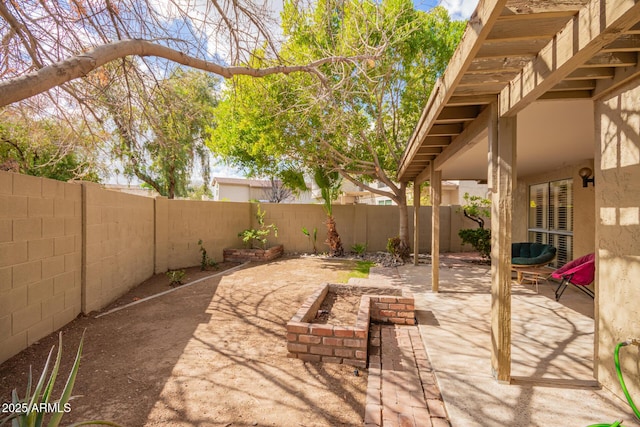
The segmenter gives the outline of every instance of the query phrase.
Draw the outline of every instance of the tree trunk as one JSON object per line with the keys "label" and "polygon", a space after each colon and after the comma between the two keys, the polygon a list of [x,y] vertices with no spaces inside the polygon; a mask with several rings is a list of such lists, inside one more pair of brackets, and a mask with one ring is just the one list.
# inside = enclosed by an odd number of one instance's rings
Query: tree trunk
{"label": "tree trunk", "polygon": [[341,256],[345,253],[342,245],[341,240],[336,228],[336,224],[334,219],[332,216],[328,216],[326,221],[327,231],[327,239],[325,243],[330,246],[330,250],[329,255],[333,257]]}
{"label": "tree trunk", "polygon": [[397,194],[397,202],[399,210],[399,237],[404,248],[410,248],[409,223],[407,202],[406,195],[406,183],[401,183],[399,190]]}

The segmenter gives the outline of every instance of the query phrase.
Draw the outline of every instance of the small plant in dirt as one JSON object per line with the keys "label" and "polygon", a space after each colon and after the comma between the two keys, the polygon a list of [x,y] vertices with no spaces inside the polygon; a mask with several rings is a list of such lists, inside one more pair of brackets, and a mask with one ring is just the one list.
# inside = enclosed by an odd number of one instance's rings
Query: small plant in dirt
{"label": "small plant in dirt", "polygon": [[359,256],[361,256],[365,253],[366,249],[366,244],[359,243],[355,243],[351,248],[352,252]]}
{"label": "small plant in dirt", "polygon": [[387,251],[392,255],[395,260],[404,262],[409,258],[410,252],[410,248],[404,244],[400,238],[397,236],[388,239],[387,246]]}
{"label": "small plant in dirt", "polygon": [[197,242],[200,247],[201,257],[201,262],[200,267],[202,272],[209,269],[218,269],[218,265],[216,261],[212,258],[208,256],[207,250],[204,248],[202,238]]}
{"label": "small plant in dirt", "polygon": [[166,274],[170,281],[170,286],[178,286],[183,284],[182,281],[184,279],[185,275],[185,270],[169,270]]}
{"label": "small plant in dirt", "polygon": [[309,240],[313,247],[313,253],[317,255],[317,228],[314,228],[312,232],[309,231],[306,227],[302,227],[302,230],[303,234],[307,236]]}
{"label": "small plant in dirt", "polygon": [[471,196],[465,192],[464,199],[466,203],[461,207],[463,212],[464,216],[479,224],[477,229],[463,229],[459,230],[458,234],[461,239],[463,244],[469,244],[478,251],[482,258],[486,260],[490,260],[491,246],[491,231],[484,228],[485,218],[490,218],[491,210],[490,212],[491,200],[478,196]]}
{"label": "small plant in dirt", "polygon": [[[12,393],[12,401],[6,405],[11,412],[6,418],[0,420],[0,425],[9,425],[23,427],[39,427],[44,426],[57,427],[61,422],[64,415],[72,410],[69,401],[73,398],[71,394],[78,373],[84,338],[84,332],[80,341],[75,360],[68,378],[59,399],[54,400],[52,396],[55,382],[58,374],[62,357],[62,332],[59,337],[59,345],[55,362],[51,374],[47,377],[53,351],[53,347],[47,358],[41,375],[34,389],[32,389],[32,373],[30,369],[28,374],[25,397],[21,400],[15,388]],[[76,423],[73,425],[105,425],[118,427],[118,424],[108,421],[96,420]]]}
{"label": "small plant in dirt", "polygon": [[267,247],[268,236],[272,233],[277,237],[278,230],[276,225],[272,223],[266,226],[264,218],[266,211],[262,210],[260,205],[258,203],[256,217],[259,227],[256,229],[247,229],[237,234],[242,240],[245,246],[249,248],[262,249],[266,249]]}

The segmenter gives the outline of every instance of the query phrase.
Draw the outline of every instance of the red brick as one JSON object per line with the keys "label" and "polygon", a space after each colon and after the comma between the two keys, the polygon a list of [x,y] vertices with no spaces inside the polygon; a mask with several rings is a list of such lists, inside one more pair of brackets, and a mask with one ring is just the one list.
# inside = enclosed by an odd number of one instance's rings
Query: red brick
{"label": "red brick", "polygon": [[288,351],[295,353],[306,353],[308,350],[306,345],[302,344],[288,343],[287,347]]}
{"label": "red brick", "polygon": [[367,331],[365,330],[358,330],[354,331],[355,338],[359,338],[363,339],[367,338]]}
{"label": "red brick", "polygon": [[294,333],[287,333],[287,341],[293,342],[291,341],[297,341],[298,337],[298,335]]}
{"label": "red brick", "polygon": [[300,322],[289,322],[286,327],[287,331],[287,332],[294,333],[308,333],[308,325],[304,323]]}
{"label": "red brick", "polygon": [[339,347],[343,345],[343,339],[339,338],[325,337],[322,340],[323,345],[334,346],[339,346]]}
{"label": "red brick", "polygon": [[318,355],[309,354],[305,353],[298,354],[298,356],[300,360],[311,362],[319,362],[321,361],[321,357]]}
{"label": "red brick", "polygon": [[334,352],[335,355],[340,357],[349,358],[353,358],[354,356],[354,350],[348,349],[335,349]]}
{"label": "red brick", "polygon": [[380,302],[385,303],[396,303],[401,301],[398,301],[398,297],[392,297],[387,296],[383,297],[380,297]]}
{"label": "red brick", "polygon": [[343,359],[339,357],[323,356],[322,356],[321,360],[323,361],[321,362],[332,363],[341,364]]}
{"label": "red brick", "polygon": [[395,324],[404,324],[406,323],[405,318],[399,318],[395,317],[397,318],[389,318],[389,321]]}
{"label": "red brick", "polygon": [[378,309],[387,309],[389,308],[389,304],[387,303],[381,303],[377,302],[379,303],[374,303],[374,306]]}
{"label": "red brick", "polygon": [[446,413],[443,402],[440,400],[432,399],[428,399],[427,404],[431,417],[446,418]]}
{"label": "red brick", "polygon": [[334,327],[333,331],[333,335],[337,337],[344,337],[349,338],[354,336],[354,331],[351,329],[342,328],[338,327]]}
{"label": "red brick", "polygon": [[414,318],[407,318],[405,321],[406,324],[409,325],[415,325],[416,323]]}
{"label": "red brick", "polygon": [[366,343],[364,340],[358,339],[345,339],[343,344],[347,347],[353,347],[364,348],[366,347]]}
{"label": "red brick", "polygon": [[322,338],[318,336],[310,335],[300,335],[298,340],[302,343],[313,344],[320,344],[322,340]]}
{"label": "red brick", "polygon": [[415,317],[413,312],[403,311],[399,311],[397,314],[398,317],[411,318]]}
{"label": "red brick", "polygon": [[367,357],[367,352],[365,351],[364,351],[359,350],[355,351],[355,357],[358,359],[366,359]]}
{"label": "red brick", "polygon": [[407,310],[411,310],[411,311],[415,310],[415,306],[412,304],[406,304],[406,308]]}
{"label": "red brick", "polygon": [[404,310],[406,309],[406,305],[404,304],[399,304],[395,303],[397,304],[389,304],[389,309],[394,310]]}
{"label": "red brick", "polygon": [[366,361],[362,360],[348,359],[344,359],[343,361],[343,365],[344,364],[361,368],[366,368]]}
{"label": "red brick", "polygon": [[397,303],[410,304],[414,305],[414,298],[402,297],[404,298],[399,298],[397,299]]}
{"label": "red brick", "polygon": [[333,349],[331,348],[320,346],[311,346],[310,349],[310,353],[315,354],[327,356],[332,356],[333,354]]}
{"label": "red brick", "polygon": [[396,312],[395,311],[387,310],[380,310],[380,315],[384,317],[394,317],[396,316]]}
{"label": "red brick", "polygon": [[310,332],[312,335],[325,336],[332,336],[333,332],[332,327],[328,327],[324,326],[325,327],[319,326],[311,326],[310,328]]}

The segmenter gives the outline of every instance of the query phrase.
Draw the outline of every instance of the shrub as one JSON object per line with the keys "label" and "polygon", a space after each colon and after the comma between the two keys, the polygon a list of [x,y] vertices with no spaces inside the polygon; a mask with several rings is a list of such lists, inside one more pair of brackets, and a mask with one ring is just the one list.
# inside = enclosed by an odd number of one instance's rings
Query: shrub
{"label": "shrub", "polygon": [[166,272],[166,274],[170,281],[170,286],[175,286],[182,285],[182,280],[184,279],[185,275],[185,271],[183,270],[171,270]]}
{"label": "shrub", "polygon": [[351,247],[352,252],[353,252],[358,255],[362,255],[365,253],[366,249],[366,244],[356,243]]}
{"label": "shrub", "polygon": [[247,229],[237,234],[242,240],[246,247],[266,249],[267,247],[267,237],[273,232],[275,237],[277,237],[278,230],[276,224],[265,225],[264,218],[266,212],[262,210],[259,203],[256,216],[259,226],[257,229]]}
{"label": "shrub", "polygon": [[461,229],[458,234],[461,239],[463,244],[469,244],[477,250],[484,259],[490,259],[491,245],[491,230],[480,228],[475,229]]}
{"label": "shrub", "polygon": [[202,239],[201,238],[198,242],[199,247],[200,245],[201,259],[201,271],[204,271],[210,268],[218,269],[218,265],[216,261],[212,258],[208,256],[206,249],[204,248]]}

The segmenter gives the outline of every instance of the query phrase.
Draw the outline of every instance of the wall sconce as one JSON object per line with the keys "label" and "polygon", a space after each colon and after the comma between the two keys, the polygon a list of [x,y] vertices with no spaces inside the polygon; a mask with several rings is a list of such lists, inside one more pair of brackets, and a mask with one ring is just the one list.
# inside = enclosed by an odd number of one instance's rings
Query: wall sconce
{"label": "wall sconce", "polygon": [[583,182],[583,187],[588,187],[588,183],[590,182],[594,187],[595,185],[595,177],[591,177],[593,173],[592,169],[588,167],[585,167],[580,169],[578,173],[581,178],[582,178]]}

